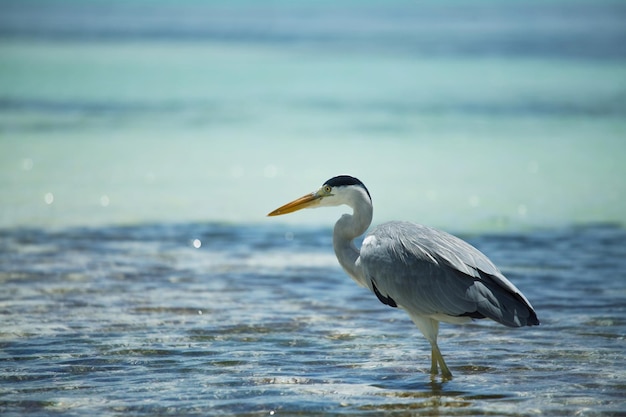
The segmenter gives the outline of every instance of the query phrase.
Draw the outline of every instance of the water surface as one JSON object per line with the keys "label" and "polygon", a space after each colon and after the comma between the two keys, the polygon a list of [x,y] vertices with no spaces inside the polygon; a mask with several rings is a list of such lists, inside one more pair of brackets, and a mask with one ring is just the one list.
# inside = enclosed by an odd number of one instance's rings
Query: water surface
{"label": "water surface", "polygon": [[468,236],[469,241],[487,253],[531,300],[542,322],[540,327],[512,329],[484,321],[462,326],[442,325],[439,343],[456,378],[448,382],[429,377],[430,347],[405,314],[380,303],[374,295],[356,285],[342,272],[332,254],[329,229],[277,226],[250,227],[209,224],[176,224],[132,227],[77,228],[52,232],[38,229],[3,230],[0,236],[2,305],[0,408],[4,415],[181,415],[419,415],[617,415],[626,411],[624,400],[626,362],[624,358],[626,276],[626,233],[621,227],[599,226],[520,234]]}
{"label": "water surface", "polygon": [[[626,6],[615,1],[533,1],[515,4],[484,0],[467,5],[454,1],[269,2],[263,7],[251,1],[89,1],[0,1],[0,226],[53,227],[122,224],[220,221],[258,223],[276,206],[320,186],[322,181],[342,173],[359,177],[373,194],[377,220],[406,219],[455,230],[485,231],[567,226],[582,223],[626,223],[626,167],[622,156],[626,151]],[[284,220],[298,223],[327,224],[336,216],[313,213]]]}

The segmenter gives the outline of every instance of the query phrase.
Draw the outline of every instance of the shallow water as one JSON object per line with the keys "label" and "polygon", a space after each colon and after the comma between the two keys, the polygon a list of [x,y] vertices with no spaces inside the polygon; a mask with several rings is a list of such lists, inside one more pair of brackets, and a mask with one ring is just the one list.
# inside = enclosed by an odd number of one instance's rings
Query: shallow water
{"label": "shallow water", "polygon": [[0,412],[4,415],[231,415],[531,415],[617,415],[625,413],[626,363],[624,352],[626,329],[626,230],[616,226],[595,226],[513,234],[464,236],[490,256],[535,305],[542,326],[515,330],[482,321],[463,326],[442,325],[440,345],[455,378],[448,382],[429,377],[429,346],[405,314],[380,303],[374,295],[354,284],[338,267],[331,248],[330,230],[276,225],[246,227],[214,224],[155,225],[58,229],[6,229],[0,232],[1,338]]}

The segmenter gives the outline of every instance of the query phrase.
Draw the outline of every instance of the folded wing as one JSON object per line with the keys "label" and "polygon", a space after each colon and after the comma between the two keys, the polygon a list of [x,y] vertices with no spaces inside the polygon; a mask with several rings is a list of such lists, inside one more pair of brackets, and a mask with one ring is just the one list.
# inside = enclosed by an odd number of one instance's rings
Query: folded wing
{"label": "folded wing", "polygon": [[489,318],[508,326],[515,327],[539,324],[536,314],[526,298],[498,269],[486,256],[465,241],[442,231],[408,222],[389,222],[376,227],[365,239],[361,249],[359,262],[368,286],[385,304],[397,306],[420,315],[435,317],[439,320],[457,322],[463,318]]}

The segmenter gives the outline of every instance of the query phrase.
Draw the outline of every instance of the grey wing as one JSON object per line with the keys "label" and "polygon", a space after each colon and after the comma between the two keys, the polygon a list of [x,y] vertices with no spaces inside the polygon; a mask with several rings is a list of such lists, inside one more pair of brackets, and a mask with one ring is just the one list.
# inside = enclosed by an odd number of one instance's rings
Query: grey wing
{"label": "grey wing", "polygon": [[494,264],[482,253],[464,241],[445,232],[408,222],[390,222],[377,227],[365,238],[360,255],[360,263],[368,286],[384,304],[401,307],[414,313],[425,316],[448,317],[451,322],[464,317],[489,318],[508,326],[519,326],[539,324],[536,314],[528,301],[518,289],[504,277]]}

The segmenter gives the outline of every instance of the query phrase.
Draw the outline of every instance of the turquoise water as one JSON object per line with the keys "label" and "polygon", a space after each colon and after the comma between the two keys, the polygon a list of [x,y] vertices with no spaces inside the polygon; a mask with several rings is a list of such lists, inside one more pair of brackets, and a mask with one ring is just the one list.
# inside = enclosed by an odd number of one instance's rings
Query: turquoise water
{"label": "turquoise water", "polygon": [[[626,5],[611,1],[456,2],[452,1],[285,2],[219,1],[0,1],[0,360],[0,411],[4,415],[351,415],[623,415],[626,271],[626,163]],[[393,219],[410,220],[458,233],[485,252],[532,301],[543,326],[512,330],[488,323],[442,327],[441,346],[456,379],[443,383],[428,376],[429,348],[409,320],[357,286],[339,269],[330,246],[331,225],[343,208],[305,211],[273,220],[265,214],[338,174],[357,175],[367,186],[375,200],[374,224]]]}
{"label": "turquoise water", "polygon": [[[557,1],[510,7],[487,1],[466,10],[473,18],[465,18],[452,3],[371,3],[367,6],[305,3],[260,8],[248,3],[194,2],[184,5],[164,2],[148,7],[140,2],[82,5],[64,1],[48,7],[37,2],[7,3],[1,23],[0,56],[0,225],[66,226],[168,221],[263,222],[263,215],[285,200],[308,192],[332,176],[345,173],[360,177],[375,195],[376,221],[407,219],[456,230],[502,230],[599,222],[625,223],[625,195],[626,75],[622,3],[582,2],[567,7]],[[311,213],[285,220],[312,223],[328,222],[336,214]]]}

